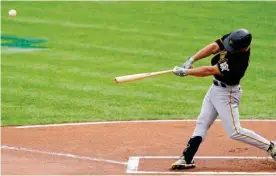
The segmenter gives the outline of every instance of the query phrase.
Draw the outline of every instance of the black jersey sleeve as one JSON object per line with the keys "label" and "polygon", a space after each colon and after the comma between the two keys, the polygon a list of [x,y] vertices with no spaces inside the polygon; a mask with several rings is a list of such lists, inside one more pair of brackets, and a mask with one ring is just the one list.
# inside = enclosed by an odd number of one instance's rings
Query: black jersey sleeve
{"label": "black jersey sleeve", "polygon": [[230,33],[228,34],[226,34],[222,36],[222,37],[214,41],[219,45],[220,50],[223,51],[225,49],[223,43],[224,39],[230,35]]}

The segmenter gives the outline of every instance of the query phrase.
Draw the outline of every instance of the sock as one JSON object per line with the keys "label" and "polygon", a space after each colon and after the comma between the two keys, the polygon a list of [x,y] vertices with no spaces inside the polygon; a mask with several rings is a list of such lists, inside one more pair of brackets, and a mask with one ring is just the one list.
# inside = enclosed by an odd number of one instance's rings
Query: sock
{"label": "sock", "polygon": [[183,154],[187,163],[190,163],[191,162],[199,147],[202,141],[202,137],[200,136],[196,136],[192,138],[190,138],[190,140],[188,142],[187,146],[183,152]]}
{"label": "sock", "polygon": [[275,145],[271,142],[269,147],[267,151],[267,152],[271,152],[274,146]]}

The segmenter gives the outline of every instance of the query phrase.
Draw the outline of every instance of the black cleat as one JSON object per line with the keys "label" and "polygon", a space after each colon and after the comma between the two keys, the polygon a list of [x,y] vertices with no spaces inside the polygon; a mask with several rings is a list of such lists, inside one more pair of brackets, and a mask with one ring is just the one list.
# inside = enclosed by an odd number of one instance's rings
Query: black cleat
{"label": "black cleat", "polygon": [[186,161],[184,156],[181,156],[177,161],[172,164],[171,169],[174,170],[188,169],[195,168],[195,162],[193,160],[190,162],[188,162]]}

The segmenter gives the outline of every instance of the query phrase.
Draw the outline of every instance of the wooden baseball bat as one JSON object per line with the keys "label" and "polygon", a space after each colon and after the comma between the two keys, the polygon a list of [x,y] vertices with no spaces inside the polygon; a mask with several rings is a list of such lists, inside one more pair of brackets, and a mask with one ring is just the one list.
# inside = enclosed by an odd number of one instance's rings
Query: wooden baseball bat
{"label": "wooden baseball bat", "polygon": [[160,75],[164,74],[171,73],[173,72],[172,68],[171,70],[167,70],[155,72],[144,73],[136,74],[121,76],[115,78],[115,82],[117,83],[121,83],[126,82],[134,81],[146,78]]}

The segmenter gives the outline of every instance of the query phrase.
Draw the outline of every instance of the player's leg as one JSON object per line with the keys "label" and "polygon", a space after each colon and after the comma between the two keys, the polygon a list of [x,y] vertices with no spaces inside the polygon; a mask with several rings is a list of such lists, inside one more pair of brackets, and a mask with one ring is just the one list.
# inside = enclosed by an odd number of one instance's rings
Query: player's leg
{"label": "player's leg", "polygon": [[211,101],[212,101],[222,121],[224,127],[229,137],[236,140],[246,143],[261,149],[267,151],[272,144],[268,140],[251,130],[241,127],[238,106],[240,101],[241,91],[240,89],[237,85],[236,87],[230,88],[223,88],[217,87],[216,90],[217,93],[216,96],[212,97]]}
{"label": "player's leg", "polygon": [[210,127],[214,122],[216,119],[218,115],[218,114],[215,108],[211,102],[210,101],[210,95],[211,89],[206,95],[203,102],[200,114],[197,120],[195,129],[192,135],[192,136],[188,142],[187,147],[184,149],[183,154],[188,161],[191,161],[193,158],[199,147],[199,146],[201,143],[205,138],[207,134],[207,132]]}
{"label": "player's leg", "polygon": [[183,152],[181,157],[177,161],[172,164],[172,169],[187,169],[195,167],[195,162],[194,164],[193,158],[197,151],[201,143],[204,139],[206,137],[207,131],[209,128],[213,123],[217,117],[218,114],[214,107],[210,101],[210,94],[212,90],[212,88],[210,88],[204,98],[200,114],[198,117],[196,124],[196,127],[186,147]]}

